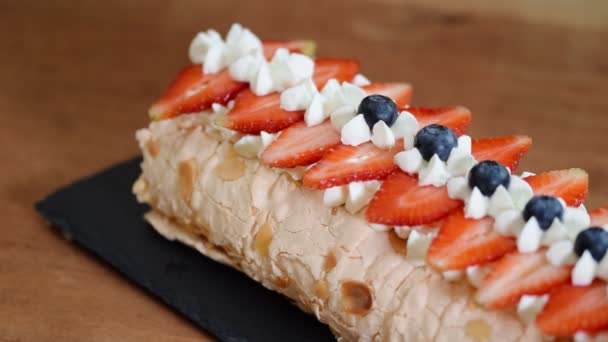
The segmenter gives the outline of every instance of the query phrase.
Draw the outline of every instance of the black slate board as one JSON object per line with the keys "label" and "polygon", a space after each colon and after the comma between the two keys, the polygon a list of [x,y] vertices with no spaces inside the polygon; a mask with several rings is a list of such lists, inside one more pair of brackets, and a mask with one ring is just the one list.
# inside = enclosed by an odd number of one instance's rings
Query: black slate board
{"label": "black slate board", "polygon": [[197,252],[176,242],[167,241],[159,235],[143,220],[142,215],[147,211],[147,207],[136,202],[130,190],[140,171],[140,158],[135,158],[59,190],[36,204],[36,208],[46,219],[74,241],[96,254],[120,272],[205,330],[224,341],[335,341],[328,328],[300,310],[279,294],[273,293],[237,271],[208,259]]}

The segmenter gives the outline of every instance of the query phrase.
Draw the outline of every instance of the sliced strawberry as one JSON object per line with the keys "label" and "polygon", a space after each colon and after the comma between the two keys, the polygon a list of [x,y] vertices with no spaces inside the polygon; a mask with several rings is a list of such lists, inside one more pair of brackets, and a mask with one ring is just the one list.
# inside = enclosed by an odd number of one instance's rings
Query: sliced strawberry
{"label": "sliced strawberry", "polygon": [[607,284],[601,281],[596,281],[592,285],[584,287],[579,287],[569,284],[562,285],[551,292],[547,303],[544,307],[542,312],[536,317],[536,324],[541,331],[546,334],[559,337],[568,337],[572,336],[579,331],[591,332],[604,331],[608,331],[608,296],[606,288]]}
{"label": "sliced strawberry", "polygon": [[294,123],[302,120],[304,116],[304,111],[287,111],[280,108],[280,94],[274,93],[263,96],[257,96],[247,88],[236,97],[234,106],[227,116],[225,123],[225,127],[247,134],[259,134],[262,130],[271,133],[278,132]]}
{"label": "sliced strawberry", "polygon": [[471,112],[467,108],[460,106],[447,106],[443,107],[438,107],[434,108],[426,107],[410,107],[402,109],[414,114],[419,124],[420,128],[422,128],[431,124],[439,124],[451,128],[458,137],[463,134],[468,128],[472,118]]}
{"label": "sliced strawberry", "polygon": [[[294,123],[303,119],[304,111],[286,111],[280,107],[280,93],[274,93],[263,96],[257,96],[248,89],[244,90],[236,97],[234,106],[230,112],[225,123],[225,127],[247,134],[259,134],[262,130],[271,133],[280,131]],[[358,62],[351,60],[327,59],[322,58],[315,61],[315,71],[313,76],[313,80],[318,87],[326,83],[328,78],[335,78],[341,82],[351,80],[358,70]]]}
{"label": "sliced strawberry", "polygon": [[402,141],[398,141],[393,148],[387,150],[378,148],[371,142],[365,143],[358,146],[340,145],[333,148],[316,164],[304,174],[303,184],[311,188],[323,189],[339,185],[343,185],[355,181],[362,181],[378,179],[383,179],[399,167],[393,161],[394,155],[403,150],[403,145]]}
{"label": "sliced strawberry", "polygon": [[404,83],[374,83],[367,86],[364,86],[363,89],[367,94],[378,94],[386,96],[390,98],[395,102],[398,107],[402,107],[406,105],[410,102],[412,95],[413,88],[410,84]]}
{"label": "sliced strawberry", "polygon": [[[513,238],[501,236],[493,230],[494,220],[489,217],[479,220],[465,218],[463,210],[458,210],[447,217],[439,230],[438,234],[432,242],[427,253],[427,262],[434,268],[441,271],[466,269],[466,267],[494,261],[516,248],[516,244]],[[434,204],[427,204],[433,207]]]}
{"label": "sliced strawberry", "polygon": [[571,267],[566,267],[556,266],[549,263],[545,255],[545,250],[541,250],[534,253],[528,253],[522,254],[518,252],[510,253],[506,255],[497,263],[493,269],[484,280],[483,284],[477,292],[476,297],[477,302],[488,308],[502,308],[516,304],[524,294],[533,295],[541,295],[547,293],[553,288],[569,281],[570,277]]}
{"label": "sliced strawberry", "polygon": [[355,76],[359,70],[360,64],[358,61],[349,59],[327,58],[315,58],[314,81],[318,89],[322,89],[327,81],[333,78],[340,82],[351,81]]}
{"label": "sliced strawberry", "polygon": [[215,74],[204,74],[201,65],[194,64],[182,69],[161,98],[152,105],[149,110],[149,115],[153,120],[170,118],[185,113],[198,112],[208,108],[214,103],[219,103],[224,104],[236,96],[237,93],[246,87],[246,83],[236,81],[232,79],[227,70],[221,71]]}
{"label": "sliced strawberry", "polygon": [[[214,74],[204,74],[201,65],[194,64],[188,66],[181,70],[160,99],[155,102],[149,109],[149,115],[153,120],[170,118],[180,114],[203,111],[215,103],[225,104],[236,96],[238,92],[246,87],[246,83],[236,81],[231,78],[227,69]],[[313,54],[315,42],[302,40],[282,42],[276,41],[264,42],[264,53],[270,59],[278,47],[284,47],[291,51]],[[355,76],[356,71],[351,75]]]}
{"label": "sliced strawberry", "polygon": [[463,201],[451,199],[448,195],[446,187],[423,186],[419,186],[417,177],[413,177],[405,173],[400,170],[396,170],[390,175],[386,179],[370,203],[366,213],[366,217],[369,222],[389,225],[410,226],[426,224],[438,221],[447,216],[453,211],[462,207]]}
{"label": "sliced strawberry", "polygon": [[291,52],[295,52],[304,54],[313,57],[316,49],[316,42],[311,40],[294,40],[292,41],[263,41],[263,48],[265,57],[270,60],[274,55],[277,49],[282,48],[286,48]]}
{"label": "sliced strawberry", "polygon": [[268,146],[261,155],[261,159],[264,164],[271,167],[286,168],[290,168],[298,166],[307,166],[317,161],[332,147],[340,143],[340,135],[335,129],[329,120],[321,124],[309,127],[303,122],[297,123],[284,130],[279,137]]}
{"label": "sliced strawberry", "polygon": [[548,195],[560,197],[565,201],[568,206],[578,206],[582,204],[588,192],[588,174],[583,169],[571,169],[545,172],[537,175],[525,178],[525,181],[529,183],[536,195]]}
{"label": "sliced strawberry", "polygon": [[608,225],[608,207],[603,207],[592,210],[589,213],[591,220],[591,226],[601,226]]}
{"label": "sliced strawberry", "polygon": [[493,160],[498,162],[509,168],[513,172],[515,171],[521,158],[523,157],[530,147],[532,143],[531,138],[526,136],[510,136],[506,137],[490,138],[475,140],[472,141],[472,153],[477,161]]}

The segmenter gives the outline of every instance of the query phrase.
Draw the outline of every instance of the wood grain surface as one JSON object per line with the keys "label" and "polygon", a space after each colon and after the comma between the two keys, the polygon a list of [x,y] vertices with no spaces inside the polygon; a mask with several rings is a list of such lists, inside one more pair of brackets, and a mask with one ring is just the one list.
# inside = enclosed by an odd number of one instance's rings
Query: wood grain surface
{"label": "wood grain surface", "polygon": [[590,173],[592,190],[588,202],[590,207],[608,204],[608,51],[608,9],[605,1],[515,1],[495,7],[482,0],[453,1],[341,0],[287,1],[125,1],[33,1],[0,0],[0,209],[3,225],[0,240],[0,341],[188,341],[209,339],[207,335],[138,289],[94,257],[62,239],[33,211],[33,203],[58,187],[137,153],[133,130],[147,124],[146,108],[169,82],[179,67],[187,63],[187,46],[196,31],[213,27],[225,32],[231,22],[242,22],[264,38],[313,38],[319,42],[319,55],[359,57],[364,73],[374,80],[411,81],[415,87],[414,103],[428,105],[463,104],[475,113],[471,134],[477,137],[526,133],[534,138],[534,146],[522,166],[522,170],[543,170],[582,166]]}

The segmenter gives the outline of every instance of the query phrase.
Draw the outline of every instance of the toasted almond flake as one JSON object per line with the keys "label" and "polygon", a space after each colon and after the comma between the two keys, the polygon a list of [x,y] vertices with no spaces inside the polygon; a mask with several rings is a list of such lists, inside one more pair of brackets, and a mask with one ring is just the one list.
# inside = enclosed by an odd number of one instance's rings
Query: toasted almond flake
{"label": "toasted almond flake", "polygon": [[286,275],[282,275],[280,276],[279,276],[274,279],[274,284],[279,288],[283,288],[281,289],[287,288],[290,284],[290,278]]}
{"label": "toasted almond flake", "polygon": [[369,286],[365,283],[357,281],[348,280],[341,283],[342,306],[345,311],[355,315],[364,316],[368,314],[373,304],[373,295]]}
{"label": "toasted almond flake", "polygon": [[337,263],[337,259],[334,252],[332,251],[331,251],[326,255],[323,267],[326,273],[330,272],[336,265]]}
{"label": "toasted almond flake", "polygon": [[313,291],[314,295],[323,301],[326,301],[329,297],[329,291],[327,282],[324,280],[317,280],[313,285]]}
{"label": "toasted almond flake", "polygon": [[155,158],[158,154],[160,150],[160,144],[158,140],[154,138],[150,138],[145,144],[145,148],[152,158]]}
{"label": "toasted almond flake", "polygon": [[388,233],[388,238],[391,246],[395,253],[405,256],[407,251],[407,246],[406,241],[400,238],[392,228]]}
{"label": "toasted almond flake", "polygon": [[221,163],[216,166],[215,171],[216,175],[222,179],[226,181],[232,181],[236,180],[240,178],[244,175],[245,171],[245,161],[240,158],[236,153],[232,146],[229,146],[224,159]]}
{"label": "toasted almond flake", "polygon": [[269,222],[265,222],[259,229],[255,237],[254,244],[255,251],[262,256],[268,256],[269,252],[269,247],[273,237],[273,232],[272,227]]}
{"label": "toasted almond flake", "polygon": [[491,335],[491,328],[489,324],[484,320],[472,320],[467,322],[465,326],[465,330],[467,335],[474,339],[478,341],[488,341]]}
{"label": "toasted almond flake", "polygon": [[178,166],[178,185],[179,193],[182,199],[189,205],[191,204],[192,193],[194,188],[195,179],[198,172],[198,167],[195,159],[189,159],[180,162]]}

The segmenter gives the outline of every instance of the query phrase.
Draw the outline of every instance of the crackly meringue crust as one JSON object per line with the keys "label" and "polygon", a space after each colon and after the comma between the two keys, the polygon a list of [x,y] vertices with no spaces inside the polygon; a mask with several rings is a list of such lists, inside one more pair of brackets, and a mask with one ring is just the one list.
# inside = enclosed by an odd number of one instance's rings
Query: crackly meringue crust
{"label": "crackly meringue crust", "polygon": [[393,232],[378,232],[372,229],[361,214],[352,215],[343,208],[329,208],[323,205],[323,192],[304,187],[285,173],[280,173],[261,165],[257,159],[245,159],[234,153],[233,143],[205,128],[205,114],[193,114],[151,123],[149,128],[138,131],[137,137],[143,153],[142,174],[133,187],[138,200],[149,204],[153,210],[145,218],[164,236],[189,245],[208,257],[236,268],[267,287],[291,298],[305,311],[315,314],[320,321],[329,325],[336,335],[347,341],[392,341],[541,340],[541,335],[533,324],[526,325],[511,311],[487,311],[475,305],[472,298],[473,291],[466,282],[445,282],[440,274],[425,266],[416,266],[403,257],[405,241],[397,239]]}

